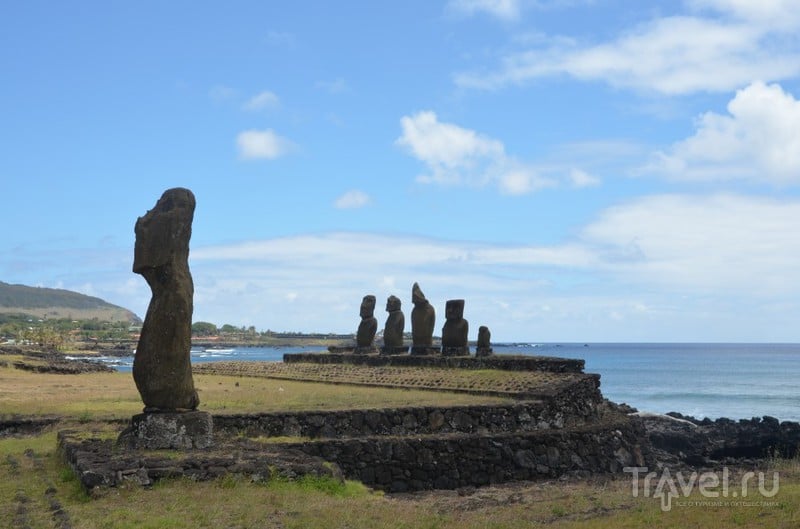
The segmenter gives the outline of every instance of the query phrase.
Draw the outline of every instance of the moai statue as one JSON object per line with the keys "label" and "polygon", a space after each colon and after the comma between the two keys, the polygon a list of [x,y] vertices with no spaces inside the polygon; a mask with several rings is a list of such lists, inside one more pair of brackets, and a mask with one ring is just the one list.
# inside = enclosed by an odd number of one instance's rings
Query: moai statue
{"label": "moai statue", "polygon": [[392,295],[387,299],[386,310],[389,314],[385,324],[383,339],[384,339],[384,346],[381,351],[384,354],[400,354],[408,351],[408,347],[403,347],[404,316],[401,310],[401,303],[400,299]]}
{"label": "moai statue", "polygon": [[411,313],[412,332],[413,344],[411,350],[411,355],[425,355],[438,353],[440,349],[433,346],[433,334],[435,323],[435,309],[425,297],[418,284],[414,283],[412,290],[412,300],[414,307]]}
{"label": "moai statue", "polygon": [[446,321],[442,330],[442,354],[446,356],[464,356],[469,355],[468,336],[469,327],[467,320],[463,319],[464,299],[447,300],[445,312]]}
{"label": "moai statue", "polygon": [[485,357],[493,355],[493,350],[490,343],[491,339],[491,334],[489,329],[485,326],[481,326],[479,327],[476,351],[476,357]]}
{"label": "moai statue", "polygon": [[361,320],[357,332],[355,354],[362,354],[372,353],[377,351],[373,344],[377,329],[378,322],[374,315],[374,311],[376,304],[376,297],[373,295],[367,295],[363,297],[360,309]]}
{"label": "moai statue", "polygon": [[154,207],[136,221],[133,271],[145,278],[153,293],[142,328],[133,363],[133,378],[145,406],[144,413],[133,417],[132,426],[119,438],[131,445],[146,448],[192,448],[205,447],[211,444],[211,417],[209,413],[195,411],[200,401],[193,382],[190,358],[191,338],[191,323],[193,308],[193,283],[188,264],[189,244],[196,199],[190,189],[176,188],[165,191]]}
{"label": "moai statue", "polygon": [[164,193],[153,209],[137,220],[135,228],[136,238],[133,271],[143,276],[151,288],[152,296],[142,328],[133,364],[133,377],[145,406],[145,410],[159,410],[196,409],[199,404],[199,398],[193,383],[190,358],[191,340],[191,321],[193,309],[193,283],[188,265],[189,243],[196,200],[189,189],[170,189]]}

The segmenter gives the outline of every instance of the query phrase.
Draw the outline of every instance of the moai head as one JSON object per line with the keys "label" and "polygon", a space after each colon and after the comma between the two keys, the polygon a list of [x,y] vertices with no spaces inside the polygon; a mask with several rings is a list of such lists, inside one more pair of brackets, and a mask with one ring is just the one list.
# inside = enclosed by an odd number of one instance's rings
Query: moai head
{"label": "moai head", "polygon": [[363,319],[371,318],[374,317],[374,311],[376,304],[376,297],[373,295],[367,295],[363,297],[360,307],[360,317]]}
{"label": "moai head", "polygon": [[456,299],[446,301],[445,316],[447,320],[458,320],[463,319],[464,306],[465,302],[463,299]]}
{"label": "moai head", "polygon": [[415,306],[418,305],[424,305],[428,303],[428,301],[421,290],[417,282],[415,282],[412,288],[412,302]]}
{"label": "moai head", "polygon": [[387,312],[393,312],[401,310],[401,300],[392,294],[387,300],[386,309]]}
{"label": "moai head", "polygon": [[490,331],[487,326],[480,326],[478,333],[478,346],[490,346],[491,335]]}
{"label": "moai head", "polygon": [[175,262],[188,259],[192,222],[196,203],[194,195],[189,189],[180,188],[166,190],[154,208],[138,219],[135,225],[135,240],[133,272],[141,274],[146,270],[160,267]]}

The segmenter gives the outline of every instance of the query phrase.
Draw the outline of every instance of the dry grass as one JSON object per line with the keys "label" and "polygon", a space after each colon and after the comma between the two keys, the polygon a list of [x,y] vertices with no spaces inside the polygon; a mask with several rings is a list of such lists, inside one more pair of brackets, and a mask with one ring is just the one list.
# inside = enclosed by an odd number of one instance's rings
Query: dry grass
{"label": "dry grass", "polygon": [[[273,411],[295,411],[299,410],[398,407],[417,405],[452,405],[508,402],[499,398],[425,391],[347,386],[266,379],[208,375],[195,375],[195,383],[201,398],[201,409],[213,413],[249,413]],[[0,367],[0,415],[16,414],[33,415],[63,415],[87,421],[92,419],[125,418],[141,411],[142,404],[131,375],[127,373],[96,373],[76,375],[40,374],[15,369],[9,366]]]}

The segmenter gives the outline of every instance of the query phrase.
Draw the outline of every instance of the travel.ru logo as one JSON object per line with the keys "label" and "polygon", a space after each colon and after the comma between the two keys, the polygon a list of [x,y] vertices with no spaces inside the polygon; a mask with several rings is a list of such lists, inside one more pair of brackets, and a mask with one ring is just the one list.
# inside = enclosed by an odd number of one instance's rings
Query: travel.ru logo
{"label": "travel.ru logo", "polygon": [[[773,498],[779,491],[779,472],[773,472],[771,488],[767,489],[767,481],[764,472],[743,472],[739,486],[731,486],[729,469],[724,466],[721,473],[711,471],[699,473],[694,471],[687,475],[680,471],[673,475],[667,467],[660,472],[648,472],[648,467],[624,467],[623,471],[632,475],[632,497],[639,497],[640,493],[645,497],[660,498],[660,507],[663,512],[671,511],[674,499],[679,506],[771,506],[775,502],[753,501],[746,498],[755,496],[750,489],[757,484],[758,494],[763,498]],[[697,501],[680,500],[680,498],[689,498],[695,489],[707,500]]]}

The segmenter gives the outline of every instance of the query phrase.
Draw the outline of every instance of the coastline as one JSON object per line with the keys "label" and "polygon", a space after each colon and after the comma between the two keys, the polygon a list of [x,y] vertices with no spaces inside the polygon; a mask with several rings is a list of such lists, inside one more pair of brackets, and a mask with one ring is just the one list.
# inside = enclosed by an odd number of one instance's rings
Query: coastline
{"label": "coastline", "polygon": [[[800,378],[800,344],[653,344],[539,343],[532,341],[510,344],[492,343],[497,355],[514,354],[561,357],[585,360],[585,372],[600,374],[603,393],[614,402],[627,403],[641,410],[664,414],[672,411],[701,418],[729,417],[735,420],[766,416],[778,417],[783,420],[800,421],[800,409],[796,404],[800,395],[795,382]],[[224,346],[237,349],[233,354],[220,354],[210,351],[193,355],[192,362],[209,362],[225,360],[281,361],[284,352],[323,352],[327,347],[304,343],[282,346],[248,347],[227,341]]]}

